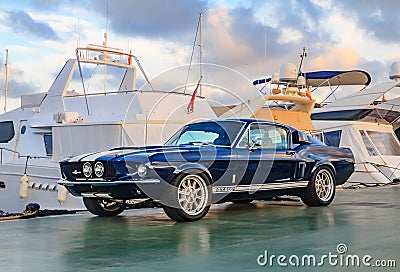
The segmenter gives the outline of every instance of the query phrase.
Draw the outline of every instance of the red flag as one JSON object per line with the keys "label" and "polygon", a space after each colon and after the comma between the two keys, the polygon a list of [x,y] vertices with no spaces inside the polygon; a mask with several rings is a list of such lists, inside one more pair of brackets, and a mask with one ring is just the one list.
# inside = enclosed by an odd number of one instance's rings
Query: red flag
{"label": "red flag", "polygon": [[130,53],[128,57],[128,65],[131,65],[132,63],[132,54],[130,49]]}
{"label": "red flag", "polygon": [[312,100],[311,93],[309,89],[310,88],[307,88],[306,93],[306,97],[310,99],[311,100]]}
{"label": "red flag", "polygon": [[187,111],[189,114],[193,112],[194,112],[194,101],[197,93],[198,87],[199,89],[200,82],[202,78],[203,77],[201,77],[197,84],[197,85],[191,97],[191,99],[187,107]]}

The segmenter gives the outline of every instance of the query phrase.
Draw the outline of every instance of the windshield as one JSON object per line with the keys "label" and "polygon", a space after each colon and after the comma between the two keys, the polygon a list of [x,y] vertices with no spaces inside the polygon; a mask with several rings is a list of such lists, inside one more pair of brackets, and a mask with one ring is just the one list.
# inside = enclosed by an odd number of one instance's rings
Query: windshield
{"label": "windshield", "polygon": [[392,133],[387,132],[371,131],[367,131],[368,136],[369,136],[381,155],[398,156],[400,155],[400,147],[398,142]]}
{"label": "windshield", "polygon": [[207,122],[202,122],[198,123],[190,124],[186,126],[172,137],[169,141],[167,141],[166,145],[177,145],[194,144],[198,145],[205,144],[209,144],[225,146],[230,146],[239,133],[244,124],[239,121],[209,121]]}
{"label": "windshield", "polygon": [[[107,65],[99,64],[85,63],[81,63],[82,76],[84,80],[86,94],[96,94],[103,93],[114,92],[118,91],[121,87],[122,82],[126,74],[126,68]],[[74,71],[69,87],[69,90],[73,90],[80,94],[83,94],[83,91],[81,75],[78,66]]]}

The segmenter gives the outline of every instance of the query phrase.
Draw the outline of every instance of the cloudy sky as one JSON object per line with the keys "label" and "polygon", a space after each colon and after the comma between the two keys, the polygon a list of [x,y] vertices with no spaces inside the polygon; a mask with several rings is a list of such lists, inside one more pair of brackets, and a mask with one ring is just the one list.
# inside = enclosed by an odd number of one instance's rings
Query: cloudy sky
{"label": "cloudy sky", "polygon": [[4,101],[4,73],[5,51],[9,49],[10,97],[17,97],[21,94],[46,91],[68,58],[73,58],[77,44],[101,43],[107,26],[110,46],[123,48],[127,52],[130,48],[138,56],[148,75],[152,78],[169,69],[189,63],[197,24],[199,11],[203,11],[203,62],[225,66],[238,72],[252,80],[277,72],[282,64],[292,62],[297,66],[300,60],[299,54],[305,44],[308,54],[305,64],[306,71],[322,69],[336,70],[351,69],[364,69],[372,75],[373,82],[387,81],[390,63],[400,59],[400,3],[396,0],[256,0],[250,1],[230,0],[108,0],[108,6],[106,0],[1,0],[0,5],[0,92],[0,105],[2,110]]}

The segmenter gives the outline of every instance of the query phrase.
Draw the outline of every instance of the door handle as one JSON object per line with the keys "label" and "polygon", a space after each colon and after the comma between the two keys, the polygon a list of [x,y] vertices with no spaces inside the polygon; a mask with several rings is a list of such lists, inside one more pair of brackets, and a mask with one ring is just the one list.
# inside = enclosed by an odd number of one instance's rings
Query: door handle
{"label": "door handle", "polygon": [[293,156],[297,153],[294,151],[288,151],[290,150],[286,151],[286,154],[292,156]]}

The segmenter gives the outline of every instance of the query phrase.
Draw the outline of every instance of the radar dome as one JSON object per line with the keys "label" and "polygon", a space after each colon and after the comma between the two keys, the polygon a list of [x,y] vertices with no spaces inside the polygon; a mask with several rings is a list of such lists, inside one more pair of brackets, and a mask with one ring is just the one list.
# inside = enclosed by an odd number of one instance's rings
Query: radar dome
{"label": "radar dome", "polygon": [[284,64],[280,69],[280,80],[283,81],[296,81],[297,79],[298,73],[297,69],[295,65],[291,63],[287,63],[289,64]]}
{"label": "radar dome", "polygon": [[392,64],[390,68],[389,77],[391,79],[395,79],[396,81],[400,81],[400,62],[396,62],[392,63]]}
{"label": "radar dome", "polygon": [[305,86],[306,84],[306,78],[303,76],[299,76],[297,80],[297,84],[301,86]]}

